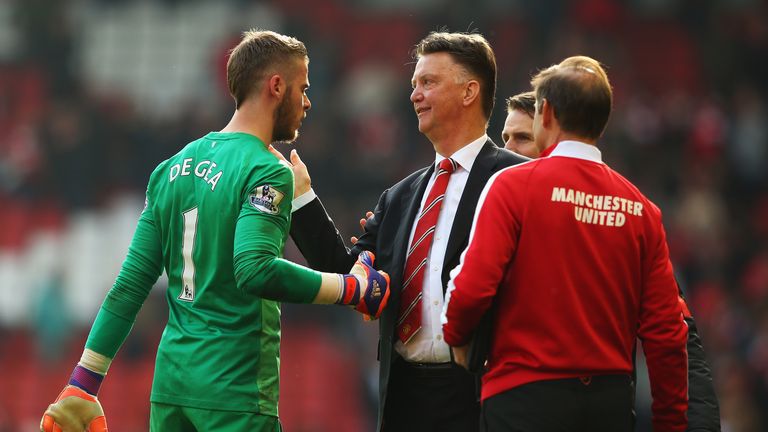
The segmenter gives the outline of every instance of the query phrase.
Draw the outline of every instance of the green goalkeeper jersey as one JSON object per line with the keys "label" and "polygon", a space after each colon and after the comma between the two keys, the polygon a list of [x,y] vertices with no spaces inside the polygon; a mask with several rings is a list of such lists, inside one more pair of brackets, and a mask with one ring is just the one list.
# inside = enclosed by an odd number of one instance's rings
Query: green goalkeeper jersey
{"label": "green goalkeeper jersey", "polygon": [[169,318],[158,348],[151,401],[199,408],[254,412],[277,416],[279,381],[280,301],[311,303],[320,288],[321,274],[282,259],[283,247],[288,235],[293,194],[292,170],[270,153],[263,142],[248,133],[211,133],[191,143],[155,169],[148,184],[146,202],[125,262],[97,317],[85,347],[113,358],[129,331],[137,313],[163,269],[168,275]]}

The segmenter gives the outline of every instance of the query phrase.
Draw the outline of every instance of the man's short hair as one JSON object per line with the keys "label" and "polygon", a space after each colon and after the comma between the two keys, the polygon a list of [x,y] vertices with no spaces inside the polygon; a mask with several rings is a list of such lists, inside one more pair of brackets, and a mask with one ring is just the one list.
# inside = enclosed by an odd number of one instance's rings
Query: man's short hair
{"label": "man's short hair", "polygon": [[479,81],[481,89],[482,106],[486,119],[490,118],[494,107],[497,75],[497,68],[495,55],[487,40],[482,35],[475,33],[465,33],[431,32],[415,46],[413,57],[417,60],[424,55],[442,52],[446,52],[474,78]]}
{"label": "man's short hair", "polygon": [[536,100],[534,91],[528,91],[510,97],[506,100],[507,106],[507,113],[514,111],[520,111],[526,113],[529,117],[533,118],[535,113],[535,104]]}
{"label": "man's short hair", "polygon": [[296,59],[306,59],[308,55],[305,45],[298,39],[271,31],[261,30],[251,30],[243,32],[243,39],[231,50],[227,64],[227,80],[230,93],[235,100],[237,109],[249,97],[256,85],[270,73],[286,72],[285,67],[290,65],[287,60]]}
{"label": "man's short hair", "polygon": [[596,140],[602,135],[610,115],[612,103],[612,90],[606,73],[598,61],[586,56],[574,56],[539,72],[531,81],[536,96],[537,108],[541,108],[542,102],[545,98],[553,109],[554,115],[563,131]]}

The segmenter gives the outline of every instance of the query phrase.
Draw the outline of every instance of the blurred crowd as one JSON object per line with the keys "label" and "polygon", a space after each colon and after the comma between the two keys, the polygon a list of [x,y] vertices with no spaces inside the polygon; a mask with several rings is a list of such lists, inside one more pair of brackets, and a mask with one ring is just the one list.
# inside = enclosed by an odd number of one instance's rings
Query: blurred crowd
{"label": "blurred crowd", "polygon": [[[346,238],[359,232],[358,219],[374,206],[382,190],[435,158],[428,140],[419,134],[409,98],[413,45],[431,30],[480,31],[496,50],[499,73],[497,103],[488,134],[499,144],[506,97],[528,89],[531,74],[569,55],[586,54],[605,64],[615,90],[614,112],[600,145],[607,163],[626,175],[663,210],[674,265],[697,322],[713,372],[725,431],[768,431],[768,78],[768,0],[545,0],[479,0],[457,4],[444,0],[294,0],[205,2],[201,0],[7,0],[0,3],[0,355],[0,393],[18,392],[0,399],[0,430],[27,430],[62,385],[97,308],[117,271],[141,205],[147,178],[156,165],[195,138],[223,126],[234,108],[225,88],[226,53],[242,30],[252,27],[270,28],[303,39],[310,51],[310,97],[313,103],[296,146],[310,170],[315,188]],[[282,413],[287,431],[371,430],[376,331],[341,310],[285,307]],[[165,319],[164,300],[161,293],[151,296],[115,366],[140,400],[117,404],[146,411],[154,348]],[[323,423],[334,405],[322,399],[332,389],[341,396],[348,391],[360,410],[348,423]],[[326,359],[344,369],[324,377],[317,377],[306,357]],[[56,248],[52,257],[40,258],[39,240],[44,234]],[[123,424],[111,424],[115,430],[143,430],[144,418],[131,425],[127,415]],[[97,225],[88,241],[62,241]],[[116,388],[111,372],[104,389],[120,396],[130,390]],[[95,258],[70,266],[59,264],[89,253]],[[285,256],[301,263],[302,256],[291,246]],[[29,378],[40,385],[35,391],[24,390]],[[100,262],[107,249],[115,258]]]}

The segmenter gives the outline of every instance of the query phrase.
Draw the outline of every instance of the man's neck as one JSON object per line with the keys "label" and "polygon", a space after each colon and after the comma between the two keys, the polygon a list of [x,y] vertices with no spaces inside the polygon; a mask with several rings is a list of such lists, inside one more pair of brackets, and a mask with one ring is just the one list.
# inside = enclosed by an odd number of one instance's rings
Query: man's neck
{"label": "man's neck", "polygon": [[271,116],[264,116],[252,115],[253,107],[242,107],[236,110],[228,123],[220,132],[238,132],[247,133],[255,136],[266,144],[272,143],[272,130],[273,126],[272,122],[267,120],[271,119]]}
{"label": "man's neck", "polygon": [[428,137],[432,143],[434,148],[437,153],[444,157],[449,157],[467,145],[486,134],[485,124],[472,127],[458,128],[451,132],[447,133],[443,136],[437,137]]}
{"label": "man's neck", "polygon": [[546,151],[560,142],[565,141],[576,141],[592,145],[596,145],[596,140],[587,138],[571,133],[558,130],[557,133],[552,134],[554,138],[547,140],[547,144],[545,148],[539,150],[543,152],[547,152]]}

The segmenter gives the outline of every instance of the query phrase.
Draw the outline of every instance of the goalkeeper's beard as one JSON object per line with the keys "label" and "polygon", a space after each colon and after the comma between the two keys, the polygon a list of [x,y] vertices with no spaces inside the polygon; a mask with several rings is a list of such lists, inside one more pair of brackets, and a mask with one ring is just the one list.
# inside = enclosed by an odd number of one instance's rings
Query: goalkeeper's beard
{"label": "goalkeeper's beard", "polygon": [[[273,142],[278,143],[292,143],[298,138],[299,134],[298,129],[300,122],[293,121],[297,116],[295,112],[292,112],[292,108],[288,97],[283,98],[283,99],[275,110],[274,116],[275,120],[273,131]],[[285,94],[289,96],[292,92],[292,88],[289,86]]]}

